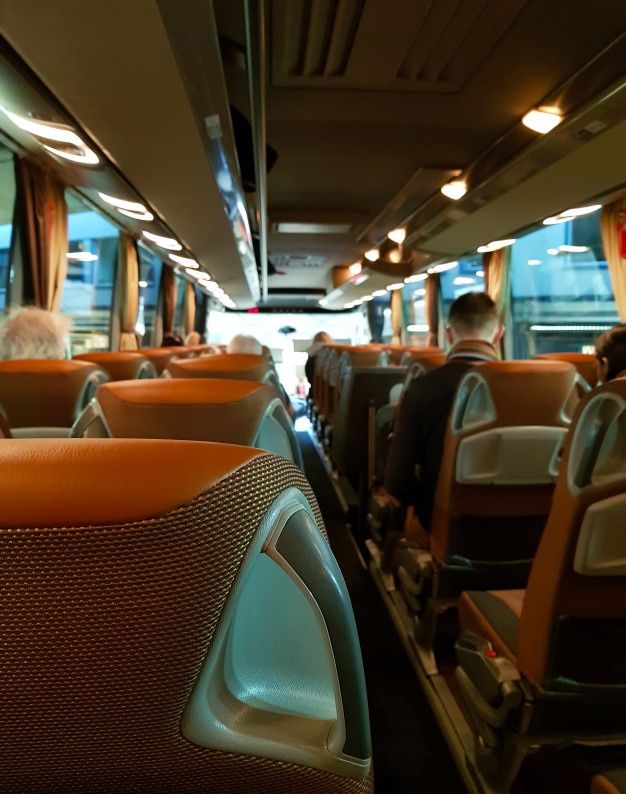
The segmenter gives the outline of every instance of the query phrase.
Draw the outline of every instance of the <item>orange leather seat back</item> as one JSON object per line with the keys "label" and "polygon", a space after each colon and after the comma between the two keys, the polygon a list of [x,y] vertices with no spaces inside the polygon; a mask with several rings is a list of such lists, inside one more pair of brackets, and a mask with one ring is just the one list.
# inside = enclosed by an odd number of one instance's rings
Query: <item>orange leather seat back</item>
{"label": "orange leather seat back", "polygon": [[72,360],[89,362],[95,364],[107,372],[111,380],[115,381],[142,378],[154,378],[157,374],[153,364],[144,356],[138,352],[130,351],[121,351],[117,352],[91,352],[74,356]]}
{"label": "orange leather seat back", "polygon": [[112,436],[122,438],[145,438],[182,439],[252,445],[260,422],[271,403],[277,399],[274,389],[258,382],[234,380],[192,378],[194,379],[166,379],[104,384],[98,388],[96,398],[101,407]]}
{"label": "orange leather seat back", "polygon": [[179,353],[177,351],[181,348],[142,348],[137,351],[152,363],[156,371],[159,376],[163,373],[169,363],[179,357]]}
{"label": "orange leather seat back", "polygon": [[333,405],[333,398],[334,386],[331,382],[337,370],[338,362],[341,355],[344,351],[352,348],[351,345],[332,343],[325,346],[327,352],[321,362],[320,376],[319,405],[319,410],[321,414],[327,417]]}
{"label": "orange leather seat back", "polygon": [[437,346],[422,346],[400,345],[391,345],[388,349],[390,357],[390,363],[394,365],[408,366],[409,361],[414,360],[415,357],[419,358],[423,356],[428,356],[432,354],[444,355],[443,350]]}
{"label": "orange leather seat back", "polygon": [[36,427],[67,428],[71,426],[90,397],[96,383],[107,380],[106,372],[94,364],[81,361],[53,360],[33,360],[0,361],[0,402],[6,413],[11,428],[32,428]]}
{"label": "orange leather seat back", "polygon": [[[97,439],[41,439],[0,441],[0,562],[3,579],[0,672],[2,702],[0,778],[6,791],[110,791],[131,786],[135,791],[242,792],[298,791],[302,794],[367,794],[371,756],[363,671],[354,621],[344,581],[331,554],[317,503],[303,474],[289,461],[245,447],[184,441]],[[324,702],[321,719],[307,703]],[[277,706],[287,699],[290,711],[277,712]],[[308,562],[322,560],[317,569]]]}
{"label": "orange leather seat back", "polygon": [[200,357],[188,360],[184,359],[170,362],[167,369],[168,373],[174,378],[208,378],[237,379],[262,382],[270,369],[267,359],[263,356],[244,354],[227,354]]}
{"label": "orange leather seat back", "polygon": [[329,411],[328,416],[330,424],[334,422],[340,400],[341,390],[350,370],[355,367],[376,367],[380,366],[381,351],[370,346],[356,346],[349,349],[342,351],[338,358],[331,363],[328,378],[329,388],[328,392],[329,402]]}
{"label": "orange leather seat back", "polygon": [[444,562],[449,554],[485,561],[530,559],[549,511],[556,474],[556,456],[572,417],[568,413],[575,390],[576,372],[571,364],[553,361],[507,361],[483,363],[473,366],[465,375],[459,385],[446,432],[442,461],[435,495],[431,532],[431,549],[438,562]]}
{"label": "orange leather seat back", "polygon": [[533,357],[537,360],[552,360],[561,361],[572,364],[575,366],[579,374],[588,386],[592,388],[596,386],[598,374],[597,369],[597,359],[595,355],[582,353],[567,353],[558,353],[540,354]]}
{"label": "orange leather seat back", "polygon": [[559,678],[590,684],[626,684],[624,638],[626,634],[626,484],[626,379],[616,379],[588,394],[579,406],[564,452],[550,516],[531,571],[518,632],[518,662],[520,669],[532,682],[550,685]]}

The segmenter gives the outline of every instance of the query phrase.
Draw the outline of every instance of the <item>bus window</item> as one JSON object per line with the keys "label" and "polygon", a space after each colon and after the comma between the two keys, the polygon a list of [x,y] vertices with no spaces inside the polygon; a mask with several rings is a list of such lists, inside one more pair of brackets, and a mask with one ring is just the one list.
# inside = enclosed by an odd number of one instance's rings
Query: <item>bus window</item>
{"label": "bus window", "polygon": [[136,332],[142,336],[142,346],[147,347],[151,346],[154,324],[155,312],[159,295],[159,288],[163,263],[161,259],[148,249],[139,243],[138,247],[140,264],[139,297],[139,305]]}
{"label": "bus window", "polygon": [[73,354],[89,350],[106,350],[109,346],[111,309],[119,235],[118,229],[102,215],[87,205],[74,193],[68,190],[65,194],[68,210],[68,269],[61,302],[61,313],[72,317],[72,350]]}
{"label": "bus window", "polygon": [[481,255],[460,258],[454,266],[452,262],[449,268],[439,272],[441,297],[443,304],[443,316],[447,318],[450,306],[455,299],[468,292],[481,292],[485,289],[483,265],[483,260]]}
{"label": "bus window", "polygon": [[175,278],[176,284],[176,305],[174,321],[174,332],[184,339],[184,312],[186,288],[187,281],[177,275]]}
{"label": "bus window", "polygon": [[596,212],[564,222],[546,225],[518,239],[511,249],[511,276],[514,358],[530,358],[536,354],[554,352],[581,352],[589,347],[599,333],[618,322],[618,315],[600,237],[600,212]]}
{"label": "bus window", "polygon": [[4,310],[8,302],[7,298],[10,273],[9,259],[11,246],[12,224],[15,196],[15,181],[13,155],[9,149],[0,144],[0,310]]}

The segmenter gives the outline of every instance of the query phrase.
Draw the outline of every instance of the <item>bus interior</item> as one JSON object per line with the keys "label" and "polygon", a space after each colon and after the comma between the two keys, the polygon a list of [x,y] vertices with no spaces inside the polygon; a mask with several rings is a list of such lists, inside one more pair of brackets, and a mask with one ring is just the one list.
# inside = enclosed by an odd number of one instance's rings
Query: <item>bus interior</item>
{"label": "bus interior", "polygon": [[[597,338],[626,320],[626,4],[619,0],[88,0],[3,0],[0,4],[0,327],[28,306],[64,317],[63,355],[8,355],[0,328],[0,556],[3,561],[0,792],[471,792],[475,794],[619,794],[626,791],[626,369],[610,379],[598,370]],[[447,363],[449,308],[461,295],[487,292],[505,329],[494,360],[470,366],[458,383],[447,425],[429,532],[381,488],[399,407]]]}

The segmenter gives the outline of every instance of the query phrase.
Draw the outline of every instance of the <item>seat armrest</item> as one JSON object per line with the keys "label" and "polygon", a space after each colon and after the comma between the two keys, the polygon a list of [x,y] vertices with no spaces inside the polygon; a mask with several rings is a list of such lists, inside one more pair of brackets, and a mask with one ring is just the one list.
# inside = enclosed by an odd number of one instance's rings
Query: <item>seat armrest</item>
{"label": "seat armrest", "polygon": [[[499,656],[488,641],[470,632],[464,632],[455,645],[456,655],[460,670],[470,682],[472,686],[490,708],[500,708],[508,698],[510,706],[518,705],[521,699],[521,690],[515,683],[521,680],[521,676],[516,666],[510,660],[503,656]],[[514,695],[517,690],[518,696]]]}

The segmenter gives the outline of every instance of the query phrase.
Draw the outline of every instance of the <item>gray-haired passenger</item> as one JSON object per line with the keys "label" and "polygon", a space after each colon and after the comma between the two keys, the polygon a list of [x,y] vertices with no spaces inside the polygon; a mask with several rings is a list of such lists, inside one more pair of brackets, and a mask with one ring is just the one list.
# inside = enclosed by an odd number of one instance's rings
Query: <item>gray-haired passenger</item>
{"label": "gray-haired passenger", "polygon": [[23,359],[65,359],[66,345],[66,339],[71,323],[70,319],[59,314],[39,308],[31,307],[21,309],[11,314],[0,326],[0,360]]}

